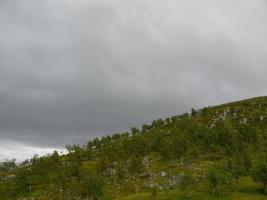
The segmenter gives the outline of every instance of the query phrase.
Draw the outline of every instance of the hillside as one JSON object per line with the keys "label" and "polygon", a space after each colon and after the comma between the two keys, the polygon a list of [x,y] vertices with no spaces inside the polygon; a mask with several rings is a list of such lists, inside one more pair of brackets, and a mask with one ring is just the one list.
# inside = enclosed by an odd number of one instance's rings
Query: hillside
{"label": "hillside", "polygon": [[149,125],[143,125],[141,129],[132,127],[130,132],[117,133],[92,140],[83,146],[75,145],[67,145],[68,155],[60,155],[56,152],[50,155],[40,157],[36,156],[17,165],[13,160],[0,164],[0,199],[17,199],[21,198],[46,199],[121,199],[209,199],[267,199],[267,150],[267,97],[259,97],[255,98],[206,108],[198,110],[192,109],[190,113],[186,113],[168,118],[155,120]]}

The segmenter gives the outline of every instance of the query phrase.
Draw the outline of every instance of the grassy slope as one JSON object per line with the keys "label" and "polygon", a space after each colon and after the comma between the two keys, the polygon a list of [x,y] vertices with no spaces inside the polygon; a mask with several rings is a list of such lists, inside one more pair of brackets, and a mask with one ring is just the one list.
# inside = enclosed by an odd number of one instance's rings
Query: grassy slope
{"label": "grassy slope", "polygon": [[[266,200],[267,198],[267,196],[266,196],[258,194],[235,193],[232,193],[225,197],[224,198],[220,197],[213,197],[204,193],[193,193],[192,200]],[[158,200],[184,200],[185,198],[182,192],[181,192],[177,190],[176,191],[166,192],[159,193],[154,199],[152,196],[152,195],[147,193],[143,193],[126,197],[119,198],[116,200],[149,200],[153,199]]]}
{"label": "grassy slope", "polygon": [[[210,193],[200,192],[193,192],[192,199],[190,200],[267,200],[267,196],[259,194],[257,191],[259,188],[259,184],[255,183],[250,177],[243,177],[237,181],[233,183],[232,187],[236,192],[228,193],[226,197],[222,198],[223,197],[212,197]],[[184,200],[186,199],[183,192],[177,189],[178,190],[174,190],[165,192],[161,192],[157,194],[156,198],[153,198],[151,193],[141,193],[133,195],[118,198],[115,200],[152,200],[150,199],[159,200]]]}

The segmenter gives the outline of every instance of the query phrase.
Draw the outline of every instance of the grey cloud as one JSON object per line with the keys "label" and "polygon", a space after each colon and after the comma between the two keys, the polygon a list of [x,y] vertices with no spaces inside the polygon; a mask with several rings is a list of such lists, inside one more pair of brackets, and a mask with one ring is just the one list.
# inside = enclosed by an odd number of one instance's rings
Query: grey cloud
{"label": "grey cloud", "polygon": [[126,1],[122,0],[48,0],[44,1],[38,0],[1,0],[0,6],[0,138],[38,147],[61,147],[68,143],[84,142],[93,137],[127,129],[132,126],[139,126],[156,118],[168,116],[187,111],[192,107],[200,107],[232,100],[266,94],[266,56],[267,51],[266,2],[262,0],[241,0],[231,1],[207,0],[199,2],[188,0],[153,1],[149,0]]}

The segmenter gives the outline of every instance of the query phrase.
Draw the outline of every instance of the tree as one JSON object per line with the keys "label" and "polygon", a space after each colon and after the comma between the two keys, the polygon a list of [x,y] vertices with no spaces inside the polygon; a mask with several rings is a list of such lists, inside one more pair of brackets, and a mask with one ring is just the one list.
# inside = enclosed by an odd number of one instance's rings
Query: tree
{"label": "tree", "polygon": [[255,144],[257,143],[259,139],[258,136],[260,135],[260,131],[257,128],[250,125],[244,125],[239,128],[239,133],[242,141],[243,141],[247,142],[251,144]]}
{"label": "tree", "polygon": [[131,161],[130,164],[130,169],[131,173],[138,173],[143,171],[144,167],[142,160],[142,157],[132,156],[130,160]]}
{"label": "tree", "polygon": [[29,180],[30,175],[31,177],[31,173],[29,169],[24,167],[24,168],[22,167],[17,169],[16,174],[14,181],[16,186],[16,192],[19,194],[25,195],[26,194],[29,192],[30,192],[30,188],[31,186]]}
{"label": "tree", "polygon": [[17,160],[13,159],[11,160],[7,160],[1,163],[0,164],[0,172],[6,172],[15,170],[17,166],[15,162]]}
{"label": "tree", "polygon": [[267,162],[266,158],[264,159],[262,159],[255,164],[254,165],[252,169],[252,177],[255,181],[260,182],[261,182],[263,186],[262,188],[262,192],[265,194],[267,194]]}
{"label": "tree", "polygon": [[175,135],[171,143],[171,146],[170,146],[173,150],[173,151],[175,158],[179,158],[185,154],[188,149],[188,141],[185,135],[186,134],[180,133],[179,133]]}
{"label": "tree", "polygon": [[152,128],[156,128],[160,126],[160,122],[162,121],[154,120],[153,119],[151,126]]}
{"label": "tree", "polygon": [[158,190],[156,186],[153,186],[151,189],[152,197],[155,198],[158,192]]}
{"label": "tree", "polygon": [[207,179],[213,196],[215,195],[224,196],[226,191],[228,190],[230,185],[232,181],[232,177],[230,173],[227,172],[223,169],[219,167],[214,167],[210,168],[207,174]]}
{"label": "tree", "polygon": [[143,133],[149,131],[150,127],[149,125],[145,124],[142,126],[142,131]]}
{"label": "tree", "polygon": [[230,173],[231,171],[232,176],[236,179],[240,178],[242,176],[247,176],[251,167],[251,160],[250,156],[248,152],[243,152],[238,154],[237,154],[227,160],[227,168]]}
{"label": "tree", "polygon": [[181,183],[181,190],[185,192],[185,196],[187,200],[192,199],[192,192],[195,186],[196,180],[195,182],[195,178],[192,175],[186,174],[182,176]]}
{"label": "tree", "polygon": [[135,135],[140,133],[140,130],[138,128],[134,127],[132,127],[131,130],[132,135]]}
{"label": "tree", "polygon": [[87,166],[81,166],[80,170],[79,168],[80,174],[80,184],[81,194],[80,194],[83,198],[87,198],[87,200],[89,196],[91,198],[94,200],[98,200],[102,195],[103,197],[104,189],[103,191],[104,185],[104,183],[100,175],[96,173],[96,171],[91,168]]}
{"label": "tree", "polygon": [[197,115],[198,112],[193,108],[191,110],[191,116],[193,116]]}

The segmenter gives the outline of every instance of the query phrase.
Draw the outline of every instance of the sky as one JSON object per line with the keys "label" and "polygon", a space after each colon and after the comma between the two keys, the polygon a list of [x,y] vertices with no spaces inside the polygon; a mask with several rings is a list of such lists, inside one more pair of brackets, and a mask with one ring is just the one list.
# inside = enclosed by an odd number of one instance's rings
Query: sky
{"label": "sky", "polygon": [[191,108],[198,108],[251,97],[267,95],[267,0],[261,0],[167,0],[8,0],[0,0],[0,160],[15,158],[21,160],[28,158],[35,154],[43,155],[56,149],[62,150],[66,144],[83,144],[92,138],[117,132],[126,131],[131,127],[138,127],[155,119],[167,117],[190,111]]}

